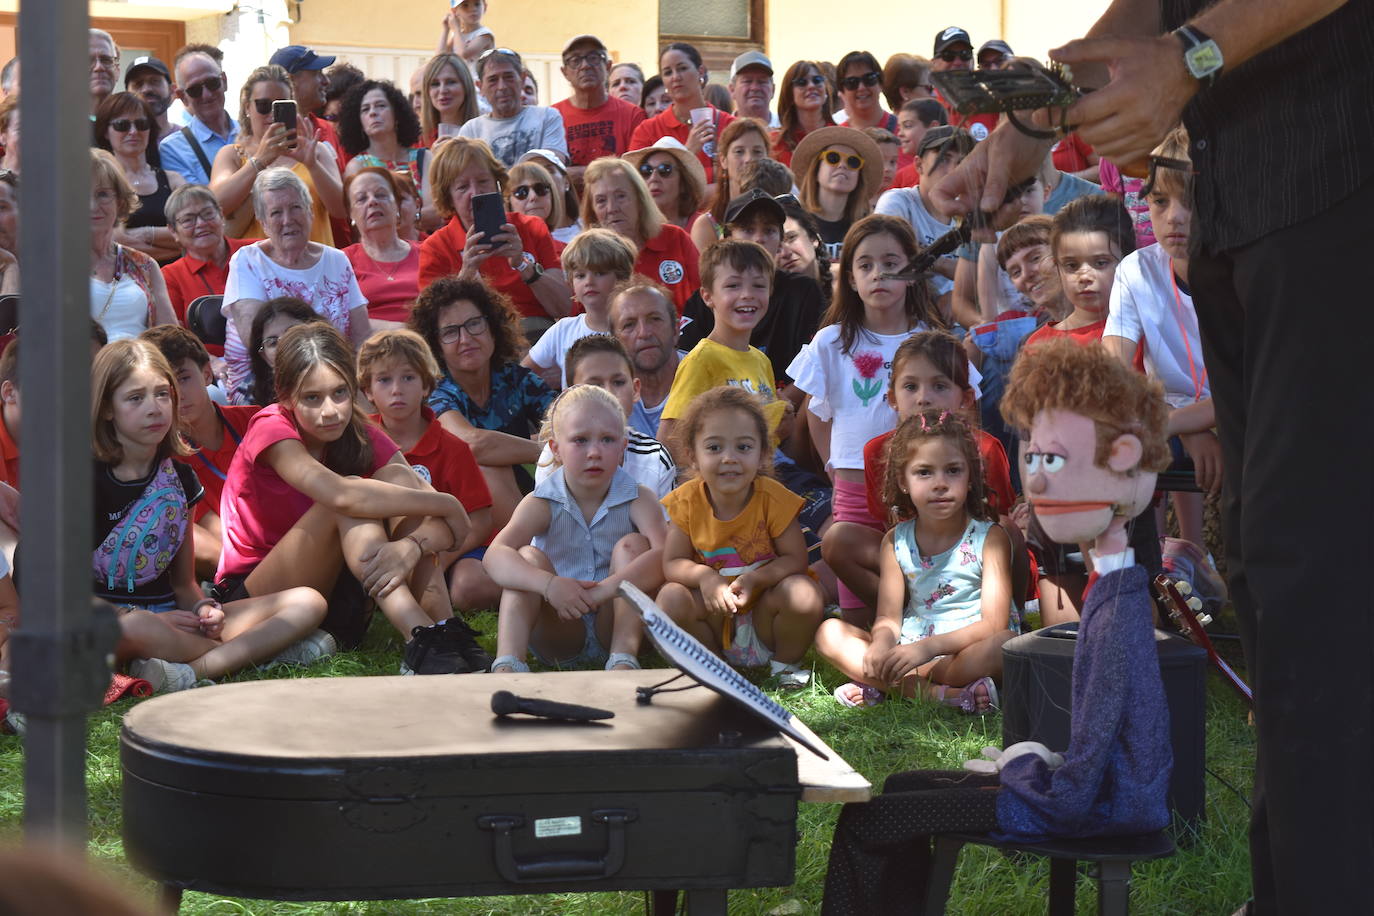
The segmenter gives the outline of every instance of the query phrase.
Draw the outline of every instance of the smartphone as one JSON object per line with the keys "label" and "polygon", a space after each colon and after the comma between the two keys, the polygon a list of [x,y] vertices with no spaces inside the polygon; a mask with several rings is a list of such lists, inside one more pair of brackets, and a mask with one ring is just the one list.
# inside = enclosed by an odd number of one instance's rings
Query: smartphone
{"label": "smartphone", "polygon": [[295,133],[297,126],[297,108],[295,100],[277,100],[272,103],[272,118],[274,122],[283,124],[288,133]]}
{"label": "smartphone", "polygon": [[483,244],[490,244],[493,237],[501,232],[501,228],[506,222],[506,217],[503,199],[499,193],[489,193],[473,196],[472,201],[473,225],[471,230],[483,233]]}

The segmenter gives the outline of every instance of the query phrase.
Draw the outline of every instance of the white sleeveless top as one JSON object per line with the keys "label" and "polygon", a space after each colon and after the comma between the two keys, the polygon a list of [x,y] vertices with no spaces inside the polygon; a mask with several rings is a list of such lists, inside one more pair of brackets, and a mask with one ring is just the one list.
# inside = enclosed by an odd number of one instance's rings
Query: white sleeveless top
{"label": "white sleeveless top", "polygon": [[110,342],[140,335],[148,326],[149,301],[147,293],[131,274],[126,272],[109,284],[93,276],[90,280],[90,301],[91,315],[104,329]]}

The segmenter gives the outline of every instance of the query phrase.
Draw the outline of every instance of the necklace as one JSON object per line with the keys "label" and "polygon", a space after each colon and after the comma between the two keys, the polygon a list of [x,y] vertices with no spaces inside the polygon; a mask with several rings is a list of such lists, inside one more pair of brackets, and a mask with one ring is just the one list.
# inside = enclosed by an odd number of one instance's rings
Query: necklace
{"label": "necklace", "polygon": [[410,252],[410,246],[402,242],[405,248],[405,252],[399,260],[382,262],[390,265],[390,269],[385,268],[367,251],[366,244],[363,244],[362,249],[365,256],[377,272],[385,274],[388,281],[394,281],[396,272],[408,259]]}
{"label": "necklace", "polygon": [[[116,244],[114,248],[114,270],[108,293],[104,303],[96,316],[96,322],[102,322],[111,304],[120,281],[120,255],[123,249]],[[92,277],[99,280],[98,267],[90,272]]]}

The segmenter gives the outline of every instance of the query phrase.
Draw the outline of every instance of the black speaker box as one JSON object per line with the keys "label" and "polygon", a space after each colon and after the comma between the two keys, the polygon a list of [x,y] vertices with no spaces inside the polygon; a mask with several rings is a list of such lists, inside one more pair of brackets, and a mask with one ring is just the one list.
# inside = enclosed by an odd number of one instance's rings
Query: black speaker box
{"label": "black speaker box", "polygon": [[[1025,634],[1008,641],[1003,647],[1003,747],[1025,740],[1038,741],[1057,752],[1069,747],[1071,682],[1078,623],[1065,623]],[[1155,630],[1156,640],[1169,714],[1174,762],[1168,802],[1180,819],[1197,828],[1205,815],[1204,768],[1205,754],[1205,686],[1207,652],[1182,637]]]}

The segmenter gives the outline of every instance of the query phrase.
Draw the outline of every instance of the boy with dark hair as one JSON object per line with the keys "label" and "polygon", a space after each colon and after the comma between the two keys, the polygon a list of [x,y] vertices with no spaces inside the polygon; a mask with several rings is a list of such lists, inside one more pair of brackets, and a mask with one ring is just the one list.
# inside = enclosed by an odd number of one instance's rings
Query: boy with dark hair
{"label": "boy with dark hair", "polygon": [[[568,349],[565,365],[569,385],[590,385],[605,389],[617,398],[628,419],[631,414],[640,389],[628,352],[617,338],[608,334],[593,334],[579,339]],[[627,445],[621,465],[638,483],[654,492],[660,500],[676,486],[677,468],[670,453],[659,441],[629,426],[627,421]],[[536,483],[540,482],[555,470],[551,450],[546,443],[539,459],[536,472]]]}
{"label": "boy with dark hair", "polygon": [[177,383],[181,432],[195,450],[191,454],[177,459],[193,469],[205,490],[205,497],[194,506],[196,573],[198,579],[214,579],[222,548],[222,528],[219,510],[222,491],[232,459],[251,419],[261,408],[255,405],[221,406],[211,400],[207,388],[213,381],[210,365],[211,357],[198,337],[183,327],[168,324],[151,327],[140,336],[158,348],[171,366]]}
{"label": "boy with dark hair", "polygon": [[[378,332],[364,342],[358,353],[358,389],[367,395],[377,410],[370,418],[394,440],[415,472],[435,490],[456,496],[469,516],[469,532],[463,543],[438,557],[439,566],[446,567],[447,594],[437,580],[419,600],[431,617],[440,621],[449,616],[442,609],[456,607],[469,610],[493,608],[499,604],[501,591],[487,575],[481,562],[492,534],[491,493],[468,444],[441,427],[426,402],[441,373],[426,341],[412,330],[398,329]],[[472,669],[487,670],[491,658],[480,655],[470,630],[460,622],[449,622],[447,633],[460,641],[459,651]]]}
{"label": "boy with dark hair", "polygon": [[949,124],[944,107],[934,98],[916,98],[906,101],[897,113],[898,121],[897,137],[903,154],[913,159],[911,164],[899,168],[892,185],[896,188],[912,187],[920,183],[920,174],[915,162],[922,141],[926,133],[932,128]]}

